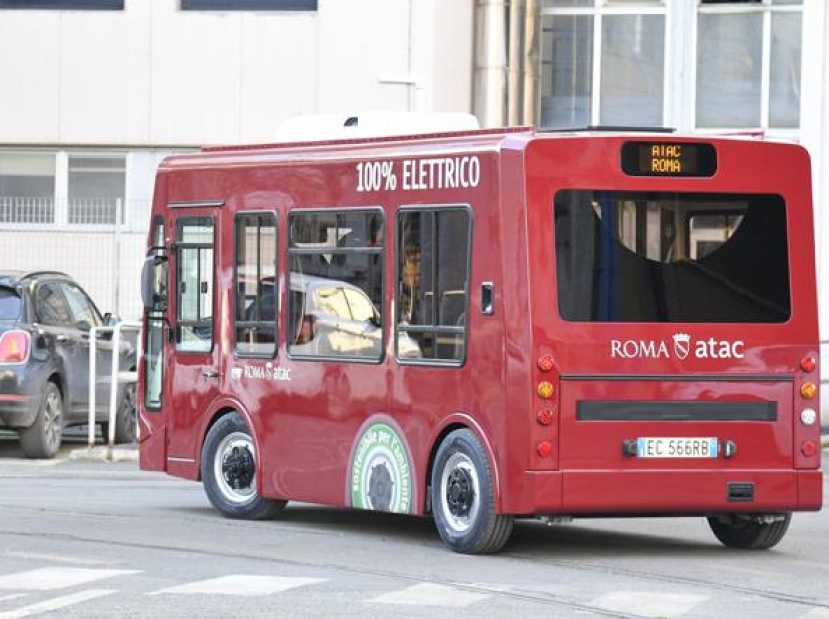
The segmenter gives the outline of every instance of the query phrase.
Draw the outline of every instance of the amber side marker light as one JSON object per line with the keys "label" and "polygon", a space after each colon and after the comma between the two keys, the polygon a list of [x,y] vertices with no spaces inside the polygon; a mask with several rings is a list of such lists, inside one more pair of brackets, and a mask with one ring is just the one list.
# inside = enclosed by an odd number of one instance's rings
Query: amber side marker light
{"label": "amber side marker light", "polygon": [[810,356],[806,356],[801,360],[800,365],[801,369],[806,373],[810,373],[814,371],[816,367],[816,361],[814,357]]}
{"label": "amber side marker light", "polygon": [[538,384],[537,392],[540,397],[544,399],[550,399],[553,395],[555,390],[553,384],[548,381],[543,381]]}
{"label": "amber side marker light", "polygon": [[805,399],[814,399],[817,394],[817,388],[815,383],[810,382],[806,382],[801,385],[800,390],[801,396]]}

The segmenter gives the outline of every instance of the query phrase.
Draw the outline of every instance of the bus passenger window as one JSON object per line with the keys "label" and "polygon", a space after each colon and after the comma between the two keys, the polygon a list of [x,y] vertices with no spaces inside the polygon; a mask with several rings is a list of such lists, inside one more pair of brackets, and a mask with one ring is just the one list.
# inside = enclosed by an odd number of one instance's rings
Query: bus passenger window
{"label": "bus passenger window", "polygon": [[272,213],[245,213],[236,217],[235,227],[236,257],[236,297],[235,320],[236,353],[240,356],[261,356],[272,357],[276,349],[277,306],[276,251],[276,216]]}
{"label": "bus passenger window", "polygon": [[466,333],[466,318],[469,299],[470,219],[468,210],[460,207],[439,208],[406,209],[398,216],[398,237],[397,328],[396,351],[398,358],[461,362],[465,359]]}
{"label": "bus passenger window", "polygon": [[177,310],[176,349],[183,352],[206,352],[211,350],[213,335],[213,291],[214,287],[213,246],[213,220],[207,217],[180,218],[177,223],[177,237],[176,246],[178,250],[177,281]]}
{"label": "bus passenger window", "polygon": [[378,211],[296,211],[290,215],[289,278],[289,303],[288,348],[291,356],[380,360],[384,348],[382,311],[383,253],[383,215]]}

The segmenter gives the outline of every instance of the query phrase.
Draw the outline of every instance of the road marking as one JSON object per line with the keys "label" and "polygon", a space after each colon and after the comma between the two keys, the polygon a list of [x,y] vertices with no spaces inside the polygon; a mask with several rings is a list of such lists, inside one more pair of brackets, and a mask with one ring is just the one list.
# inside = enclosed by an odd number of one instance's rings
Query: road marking
{"label": "road marking", "polygon": [[0,590],[46,591],[80,585],[99,580],[138,573],[136,570],[118,570],[71,568],[44,568],[0,576]]}
{"label": "road marking", "polygon": [[697,604],[710,600],[709,596],[682,594],[662,594],[647,592],[619,591],[606,594],[591,602],[591,606],[622,613],[646,616],[674,617],[682,615],[693,609]]}
{"label": "road marking", "polygon": [[115,593],[115,590],[87,590],[60,597],[23,607],[10,611],[0,613],[0,619],[17,619],[33,615],[45,613],[53,611]]}
{"label": "road marking", "polygon": [[452,607],[464,607],[486,599],[490,595],[474,593],[446,586],[429,583],[422,583],[368,600],[368,603]]}
{"label": "road marking", "polygon": [[327,579],[260,576],[239,574],[199,581],[155,591],[151,595],[174,593],[179,594],[205,594],[255,596],[264,596],[282,592],[291,589],[323,582]]}
{"label": "road marking", "polygon": [[820,607],[816,607],[811,609],[811,610],[800,616],[800,619],[829,619],[829,609]]}
{"label": "road marking", "polygon": [[106,565],[123,564],[123,561],[90,558],[67,556],[54,554],[25,552],[21,551],[6,551],[4,556],[30,560],[48,561],[60,563],[67,563],[77,565]]}

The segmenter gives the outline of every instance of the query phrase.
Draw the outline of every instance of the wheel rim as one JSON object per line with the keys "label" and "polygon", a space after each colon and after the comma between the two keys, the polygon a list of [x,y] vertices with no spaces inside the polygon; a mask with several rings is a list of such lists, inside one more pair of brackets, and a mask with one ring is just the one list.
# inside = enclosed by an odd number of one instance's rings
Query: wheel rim
{"label": "wheel rim", "polygon": [[457,532],[462,533],[470,529],[476,521],[480,506],[480,485],[476,469],[470,458],[462,453],[455,453],[447,461],[442,470],[440,494],[442,512],[449,526]]}
{"label": "wheel rim", "polygon": [[214,476],[220,490],[227,500],[235,504],[245,504],[254,500],[256,496],[256,486],[255,453],[253,444],[250,436],[241,432],[234,432],[223,438],[217,448],[214,463]]}
{"label": "wheel rim", "polygon": [[43,432],[45,441],[50,450],[56,450],[60,444],[62,432],[62,405],[61,396],[56,390],[52,389],[47,395],[44,410],[44,415]]}

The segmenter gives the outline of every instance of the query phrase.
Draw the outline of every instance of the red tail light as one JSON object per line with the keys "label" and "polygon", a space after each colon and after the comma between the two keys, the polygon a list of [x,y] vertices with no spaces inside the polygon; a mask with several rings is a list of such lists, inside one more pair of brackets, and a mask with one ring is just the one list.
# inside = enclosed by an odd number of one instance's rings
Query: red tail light
{"label": "red tail light", "polygon": [[25,331],[16,330],[4,332],[0,336],[0,363],[23,363],[28,360],[30,341],[30,334]]}

